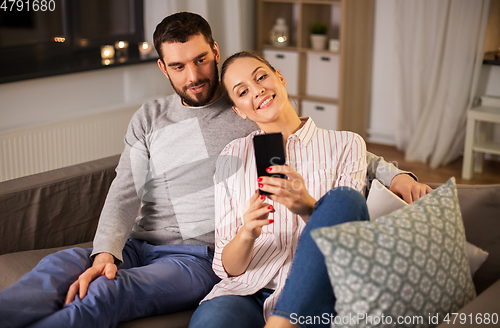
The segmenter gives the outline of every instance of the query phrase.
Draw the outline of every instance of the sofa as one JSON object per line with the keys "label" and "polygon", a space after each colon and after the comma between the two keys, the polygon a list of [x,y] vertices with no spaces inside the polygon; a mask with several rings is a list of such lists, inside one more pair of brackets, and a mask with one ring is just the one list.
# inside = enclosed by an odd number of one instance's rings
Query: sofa
{"label": "sofa", "polygon": [[[58,250],[74,246],[91,247],[101,209],[104,203],[109,186],[114,178],[119,156],[111,157],[7,181],[0,182],[0,291],[15,282],[34,267],[43,257]],[[472,277],[478,297],[461,309],[460,313],[472,317],[486,313],[500,315],[500,185],[457,185],[458,197],[463,219],[467,241],[488,252],[489,256]],[[194,308],[186,311],[172,314],[138,319],[120,323],[117,327],[171,327],[187,327]],[[463,324],[456,320],[454,324],[443,322],[440,326],[460,327],[477,326],[476,322]],[[439,185],[431,184],[434,189]]]}

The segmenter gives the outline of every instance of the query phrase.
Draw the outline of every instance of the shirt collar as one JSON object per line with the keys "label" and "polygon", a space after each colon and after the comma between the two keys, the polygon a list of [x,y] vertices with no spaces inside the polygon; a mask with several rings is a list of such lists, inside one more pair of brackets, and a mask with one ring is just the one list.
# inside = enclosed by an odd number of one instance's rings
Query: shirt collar
{"label": "shirt collar", "polygon": [[301,121],[305,122],[303,126],[292,135],[294,135],[298,137],[301,142],[305,145],[307,145],[310,141],[318,129],[313,121],[310,117],[300,117]]}
{"label": "shirt collar", "polygon": [[[305,145],[307,145],[315,134],[317,132],[318,128],[310,117],[300,117],[301,122],[305,122],[303,126],[294,133],[293,134],[288,137],[290,138],[297,138]],[[266,133],[262,130],[259,130],[254,133],[257,134],[263,134]]]}

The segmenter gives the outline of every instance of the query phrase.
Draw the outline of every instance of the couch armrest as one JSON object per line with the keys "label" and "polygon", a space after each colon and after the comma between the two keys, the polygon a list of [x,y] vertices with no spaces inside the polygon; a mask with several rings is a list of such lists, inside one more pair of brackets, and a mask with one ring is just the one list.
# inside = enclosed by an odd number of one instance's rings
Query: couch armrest
{"label": "couch armrest", "polygon": [[469,327],[476,327],[484,325],[493,327],[494,326],[498,326],[492,323],[486,325],[485,323],[479,324],[479,318],[484,319],[486,315],[492,316],[494,313],[496,316],[497,324],[500,322],[500,279],[458,312],[466,315],[467,322],[463,323],[460,322],[460,317],[456,317],[455,323],[452,322],[455,316],[451,315],[450,318],[450,323],[442,322],[437,328],[450,327],[458,327],[462,328]]}
{"label": "couch armrest", "polygon": [[110,185],[115,176],[115,169],[119,159],[119,155],[16,179],[0,182],[0,254],[29,250],[64,246],[91,241],[94,236],[101,210]]}

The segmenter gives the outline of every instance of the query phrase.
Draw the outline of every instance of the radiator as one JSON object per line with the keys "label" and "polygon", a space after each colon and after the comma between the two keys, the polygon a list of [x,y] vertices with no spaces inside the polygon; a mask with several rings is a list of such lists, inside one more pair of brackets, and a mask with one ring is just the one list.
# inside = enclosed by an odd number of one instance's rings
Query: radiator
{"label": "radiator", "polygon": [[123,139],[129,122],[134,112],[138,109],[140,105],[134,105],[110,111],[38,126],[9,131],[0,133],[0,181],[3,181],[67,166],[85,162],[118,154],[122,152],[124,147]]}

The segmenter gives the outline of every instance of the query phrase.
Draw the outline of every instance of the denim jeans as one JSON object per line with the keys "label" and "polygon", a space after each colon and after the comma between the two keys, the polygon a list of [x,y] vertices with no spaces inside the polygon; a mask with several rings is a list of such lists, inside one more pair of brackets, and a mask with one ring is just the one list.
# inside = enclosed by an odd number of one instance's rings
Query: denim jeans
{"label": "denim jeans", "polygon": [[119,268],[115,279],[110,280],[103,276],[98,278],[90,284],[87,295],[82,299],[77,296],[73,302],[63,307],[64,302],[69,286],[92,264],[89,258],[92,249],[75,248],[61,251],[47,256],[30,272],[13,285],[0,292],[0,327],[23,327],[31,323],[31,327],[114,327],[121,321],[127,321],[139,317],[171,313],[195,307],[220,279],[213,273],[211,266],[213,254],[209,254],[208,246],[188,245],[168,245],[154,246],[142,240],[128,240],[123,251],[124,262]]}
{"label": "denim jeans", "polygon": [[204,302],[197,308],[192,317],[189,327],[192,328],[255,328],[264,327],[265,323],[263,315],[263,304],[267,297],[272,294],[273,290],[266,289],[262,289],[253,295],[244,296],[232,295],[220,296]]}
{"label": "denim jeans", "polygon": [[[315,208],[306,225],[300,237],[289,274],[286,281],[285,286],[271,315],[278,315],[286,318],[299,327],[329,327],[332,319],[336,314],[334,309],[335,299],[323,256],[310,235],[311,231],[317,228],[331,226],[352,221],[369,220],[365,198],[358,192],[353,189],[345,187],[338,187],[331,190],[316,203]],[[316,318],[318,324],[305,324],[306,320]]]}

